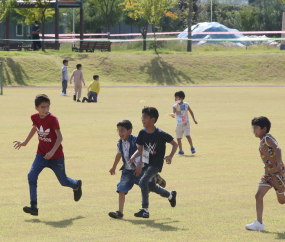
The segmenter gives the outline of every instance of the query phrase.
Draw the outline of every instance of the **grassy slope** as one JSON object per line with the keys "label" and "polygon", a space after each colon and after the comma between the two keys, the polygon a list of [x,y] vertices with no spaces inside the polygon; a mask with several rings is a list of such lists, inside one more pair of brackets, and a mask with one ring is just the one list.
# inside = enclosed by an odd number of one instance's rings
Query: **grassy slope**
{"label": "grassy slope", "polygon": [[284,66],[285,60],[285,53],[275,49],[258,49],[227,51],[223,50],[213,51],[209,49],[198,50],[190,54],[180,52],[162,51],[162,54],[157,55],[150,51],[144,53],[139,51],[116,51],[109,53],[72,53],[68,51],[59,51],[61,52],[49,51],[44,54],[41,52],[0,52],[0,60],[5,60],[4,71],[5,85],[18,86],[33,85],[37,86],[60,85],[60,74],[62,65],[62,61],[65,57],[70,60],[68,69],[70,75],[77,63],[82,63],[85,79],[89,82],[94,74],[99,74],[101,77],[101,85],[179,85],[205,84],[265,84],[272,83],[279,84],[284,83],[285,70]]}
{"label": "grassy slope", "polygon": [[[64,138],[63,145],[65,154],[67,175],[73,178],[83,180],[83,199],[75,204],[71,189],[61,187],[52,171],[46,168],[39,176],[38,186],[39,217],[32,217],[22,212],[22,206],[28,205],[29,199],[27,175],[35,155],[38,138],[33,138],[27,147],[23,147],[20,151],[13,150],[12,140],[24,140],[31,127],[30,114],[34,113],[33,98],[43,89],[7,89],[4,96],[0,96],[0,109],[2,113],[0,121],[0,168],[1,172],[0,241],[168,241],[249,241],[254,242],[284,240],[284,206],[278,204],[274,190],[269,191],[264,200],[264,221],[267,231],[263,233],[245,231],[244,225],[255,220],[255,202],[254,195],[263,170],[263,165],[258,152],[259,142],[252,133],[250,122],[253,116],[260,115],[268,116],[272,122],[272,135],[276,137],[281,148],[285,148],[284,117],[285,100],[284,88],[189,88],[183,89],[199,124],[195,126],[191,120],[191,134],[198,153],[192,157],[186,139],[182,140],[186,156],[175,156],[171,165],[164,165],[162,175],[167,181],[167,190],[177,189],[178,193],[176,209],[171,208],[168,201],[154,194],[150,194],[150,219],[137,219],[133,215],[140,207],[141,198],[139,189],[136,185],[126,197],[125,219],[121,221],[110,219],[107,212],[117,210],[118,196],[115,190],[121,174],[117,169],[116,176],[110,176],[108,172],[114,159],[118,137],[115,124],[120,120],[126,118],[131,120],[134,126],[133,133],[137,134],[142,127],[140,119],[141,109],[144,105],[155,106],[159,109],[160,115],[157,126],[171,134],[175,135],[175,120],[164,115],[172,110],[173,94],[178,88],[144,88],[140,91],[133,89],[103,89],[98,104],[74,103],[71,98],[61,97],[55,89],[44,90],[52,99],[51,112],[58,116]],[[167,144],[167,154],[171,147]]]}

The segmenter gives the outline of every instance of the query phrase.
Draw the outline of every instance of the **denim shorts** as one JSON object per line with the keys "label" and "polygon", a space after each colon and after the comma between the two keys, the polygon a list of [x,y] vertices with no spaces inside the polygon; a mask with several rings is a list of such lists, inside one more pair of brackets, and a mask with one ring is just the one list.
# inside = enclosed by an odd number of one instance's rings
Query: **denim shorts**
{"label": "denim shorts", "polygon": [[143,172],[137,177],[133,174],[134,172],[134,170],[130,170],[124,169],[122,172],[121,179],[117,186],[117,192],[125,192],[126,195],[132,188],[134,184],[139,185],[139,182],[142,176],[143,176]]}

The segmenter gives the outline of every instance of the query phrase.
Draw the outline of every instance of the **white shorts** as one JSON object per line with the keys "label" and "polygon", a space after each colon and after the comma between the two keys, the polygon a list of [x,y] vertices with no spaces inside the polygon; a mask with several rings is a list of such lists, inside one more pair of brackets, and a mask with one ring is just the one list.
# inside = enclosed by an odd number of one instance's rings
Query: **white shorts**
{"label": "white shorts", "polygon": [[177,124],[176,129],[176,139],[181,139],[183,136],[184,133],[184,136],[190,136],[190,124],[191,123],[187,122],[187,125],[181,124]]}

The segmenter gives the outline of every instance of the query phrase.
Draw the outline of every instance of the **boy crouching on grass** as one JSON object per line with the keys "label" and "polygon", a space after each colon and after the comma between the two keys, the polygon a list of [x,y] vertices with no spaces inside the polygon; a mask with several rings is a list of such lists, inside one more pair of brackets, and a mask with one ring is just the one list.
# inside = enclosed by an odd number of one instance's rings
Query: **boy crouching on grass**
{"label": "boy crouching on grass", "polygon": [[[124,217],[123,213],[125,200],[125,196],[132,188],[134,184],[138,185],[141,178],[143,174],[135,177],[133,169],[136,167],[137,162],[139,162],[140,157],[140,153],[138,153],[134,156],[134,160],[132,165],[129,164],[130,157],[137,151],[137,147],[136,142],[137,137],[132,135],[131,136],[132,130],[132,123],[128,120],[121,120],[117,125],[118,132],[120,139],[117,144],[117,154],[113,166],[109,171],[111,175],[115,175],[115,171],[121,157],[123,161],[123,165],[120,170],[122,170],[121,179],[117,187],[117,193],[119,193],[119,210],[115,212],[110,212],[109,216],[116,219],[120,219]],[[165,180],[159,176],[155,179],[157,183],[161,184],[161,186],[166,185]]]}
{"label": "boy crouching on grass", "polygon": [[269,133],[271,126],[271,124],[267,117],[261,117],[253,118],[252,122],[253,130],[255,136],[260,139],[260,144],[259,149],[262,160],[264,164],[265,172],[260,181],[257,192],[255,196],[256,200],[256,206],[257,218],[252,224],[248,224],[244,227],[249,230],[255,230],[264,231],[264,224],[262,219],[263,209],[263,198],[269,190],[273,187],[276,191],[277,199],[280,204],[285,204],[285,186],[284,165],[282,159],[281,150],[275,138],[270,135]]}
{"label": "boy crouching on grass", "polygon": [[38,113],[33,114],[31,118],[33,126],[29,134],[24,142],[18,141],[14,141],[15,145],[14,144],[15,149],[19,149],[23,146],[27,145],[36,132],[38,133],[39,144],[36,157],[33,163],[30,171],[28,175],[28,178],[30,190],[30,207],[27,206],[23,208],[24,212],[36,216],[38,215],[37,198],[37,181],[39,175],[44,168],[48,168],[52,169],[61,185],[72,188],[74,192],[74,200],[79,201],[82,195],[82,191],[81,188],[82,184],[81,180],[75,180],[66,176],[63,149],[61,143],[63,140],[58,120],[54,115],[49,112],[50,105],[50,101],[49,97],[43,94],[41,94],[36,96],[35,101],[35,108]]}

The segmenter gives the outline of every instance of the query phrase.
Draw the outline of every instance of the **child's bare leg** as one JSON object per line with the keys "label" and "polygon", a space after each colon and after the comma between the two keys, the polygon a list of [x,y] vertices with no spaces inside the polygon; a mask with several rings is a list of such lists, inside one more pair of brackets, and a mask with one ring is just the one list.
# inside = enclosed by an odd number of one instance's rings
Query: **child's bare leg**
{"label": "child's bare leg", "polygon": [[183,139],[179,138],[181,139],[177,139],[180,152],[181,150],[182,152],[182,144],[181,140]]}
{"label": "child's bare leg", "polygon": [[257,219],[261,224],[263,223],[262,219],[263,209],[263,198],[268,191],[271,187],[267,186],[260,186],[259,185],[258,190],[255,196],[256,200],[256,205]]}
{"label": "child's bare leg", "polygon": [[278,194],[280,193],[276,193],[278,201],[280,204],[284,204],[285,202],[285,194],[284,193]]}
{"label": "child's bare leg", "polygon": [[125,201],[125,192],[120,191],[119,194],[119,211],[123,214],[124,205]]}
{"label": "child's bare leg", "polygon": [[190,136],[186,136],[187,139],[191,147],[193,147],[193,143],[191,137]]}

